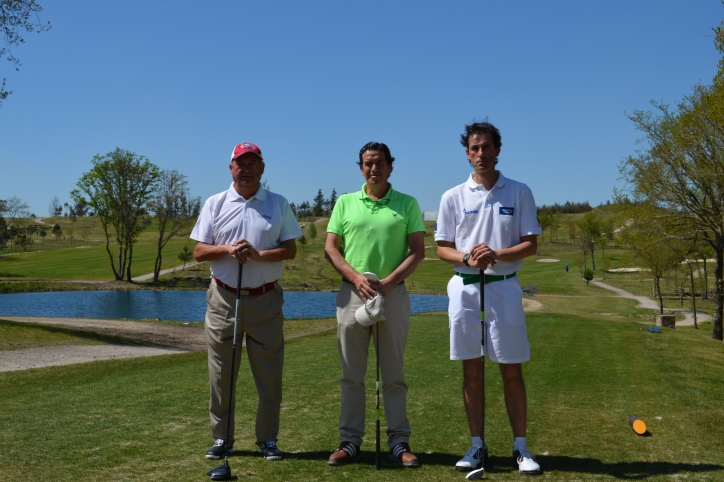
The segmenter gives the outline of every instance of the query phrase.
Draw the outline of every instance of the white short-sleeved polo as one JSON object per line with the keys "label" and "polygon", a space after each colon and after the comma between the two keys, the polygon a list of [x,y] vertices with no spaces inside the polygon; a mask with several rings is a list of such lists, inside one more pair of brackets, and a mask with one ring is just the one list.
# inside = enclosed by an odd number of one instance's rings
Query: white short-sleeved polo
{"label": "white short-sleeved polo", "polygon": [[[522,236],[541,234],[535,202],[530,188],[525,184],[506,178],[499,171],[499,179],[490,191],[485,190],[484,185],[475,183],[471,174],[467,181],[445,192],[441,200],[434,237],[436,241],[454,242],[457,250],[466,253],[476,244],[483,242],[493,250],[507,248],[520,244]],[[500,261],[486,270],[485,274],[504,275],[510,274],[523,267],[523,259],[510,262]],[[473,274],[479,273],[476,267],[455,266],[455,271]]]}
{"label": "white short-sleeved polo", "polygon": [[[302,234],[288,201],[282,196],[261,188],[247,201],[235,191],[233,182],[228,190],[213,196],[206,200],[190,238],[207,244],[218,245],[228,244],[240,239],[246,239],[259,251],[276,248],[284,241],[299,238]],[[248,260],[243,269],[242,288],[254,288],[277,280],[282,276],[283,262],[263,262]],[[236,288],[237,280],[238,261],[231,255],[211,262],[211,274],[224,283]]]}

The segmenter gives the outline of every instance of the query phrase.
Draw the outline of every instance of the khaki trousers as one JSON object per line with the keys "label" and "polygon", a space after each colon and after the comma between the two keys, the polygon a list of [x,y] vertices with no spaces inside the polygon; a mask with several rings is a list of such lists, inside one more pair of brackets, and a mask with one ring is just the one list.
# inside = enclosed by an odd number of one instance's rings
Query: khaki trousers
{"label": "khaki trousers", "polygon": [[[410,301],[404,282],[394,288],[384,300],[384,313],[386,320],[366,328],[355,321],[355,313],[356,309],[364,304],[355,287],[349,283],[343,282],[336,299],[338,326],[338,345],[342,368],[341,387],[342,391],[340,420],[339,427],[341,441],[349,441],[358,446],[362,445],[365,424],[366,404],[364,380],[367,367],[368,353],[371,337],[379,348],[382,391],[387,428],[386,432],[390,449],[399,442],[409,442],[411,430],[406,411],[406,396],[408,388],[404,378],[403,361],[409,326]],[[377,330],[379,326],[379,340],[377,340]]]}
{"label": "khaki trousers", "polygon": [[[277,282],[276,289],[261,295],[240,297],[238,330],[233,393],[235,394],[244,333],[246,337],[246,351],[258,396],[258,402],[255,433],[257,442],[277,441],[282,393],[282,374],[284,354],[283,321],[282,305],[284,301],[282,289]],[[230,440],[234,441],[234,415],[235,397],[232,398],[231,417],[229,404],[232,348],[236,300],[236,295],[221,288],[213,281],[207,293],[207,307],[205,325],[208,348],[208,366],[210,389],[209,409],[212,437],[227,440],[227,424],[230,424]]]}

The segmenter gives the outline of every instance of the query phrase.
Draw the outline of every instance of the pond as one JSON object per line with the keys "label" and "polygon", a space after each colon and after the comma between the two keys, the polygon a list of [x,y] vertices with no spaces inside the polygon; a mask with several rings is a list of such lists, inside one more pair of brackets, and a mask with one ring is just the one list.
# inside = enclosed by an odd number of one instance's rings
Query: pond
{"label": "pond", "polygon": [[[206,308],[205,296],[207,291],[157,291],[135,290],[125,291],[39,292],[35,293],[0,294],[0,316],[33,316],[78,318],[82,317],[115,319],[120,318],[135,319],[156,318],[167,320],[203,322]],[[284,313],[286,318],[324,318],[336,316],[335,304],[336,292],[308,292],[285,291]],[[448,296],[434,295],[419,295],[411,294],[411,312],[415,313],[448,310]]]}

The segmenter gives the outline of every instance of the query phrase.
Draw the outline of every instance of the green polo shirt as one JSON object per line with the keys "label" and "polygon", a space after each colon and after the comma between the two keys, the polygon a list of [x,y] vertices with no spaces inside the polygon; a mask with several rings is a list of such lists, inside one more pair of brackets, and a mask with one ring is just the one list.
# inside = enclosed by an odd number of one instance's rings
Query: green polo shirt
{"label": "green polo shirt", "polygon": [[381,279],[390,275],[403,261],[409,252],[408,234],[425,231],[421,210],[415,198],[393,190],[391,183],[385,196],[376,202],[366,194],[365,183],[360,191],[340,196],[335,205],[328,226],[327,231],[342,237],[344,241],[344,258],[355,270],[361,273],[368,271],[376,274]]}

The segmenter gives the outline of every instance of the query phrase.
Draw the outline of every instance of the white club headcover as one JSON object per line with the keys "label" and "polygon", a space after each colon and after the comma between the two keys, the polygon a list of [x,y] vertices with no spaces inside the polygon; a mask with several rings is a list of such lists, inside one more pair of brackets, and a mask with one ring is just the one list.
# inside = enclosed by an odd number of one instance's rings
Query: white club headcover
{"label": "white club headcover", "polygon": [[[384,302],[384,298],[378,291],[376,295],[373,299],[365,301],[365,304],[358,308],[355,314],[356,321],[363,326],[370,326],[380,321],[385,321],[383,304]],[[378,281],[378,277],[374,273],[366,272],[362,274],[370,281]]]}

